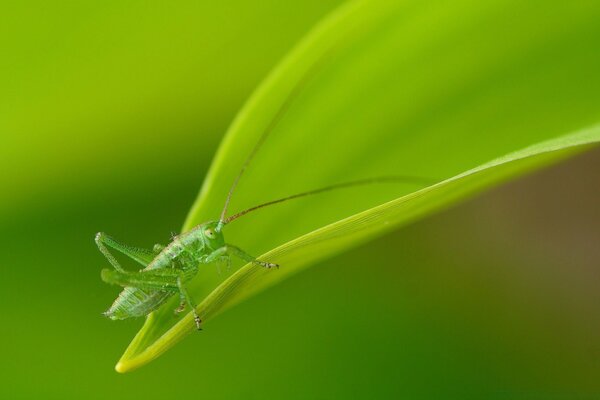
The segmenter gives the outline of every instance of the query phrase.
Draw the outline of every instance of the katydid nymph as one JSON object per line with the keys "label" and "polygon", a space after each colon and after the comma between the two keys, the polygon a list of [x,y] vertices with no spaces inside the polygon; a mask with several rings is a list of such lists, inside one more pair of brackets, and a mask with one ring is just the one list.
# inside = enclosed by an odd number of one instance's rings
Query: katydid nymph
{"label": "katydid nymph", "polygon": [[[332,185],[304,192],[263,203],[227,217],[228,205],[241,177],[260,148],[307,80],[322,63],[318,61],[306,74],[292,90],[255,144],[234,180],[229,190],[219,219],[201,224],[173,238],[167,246],[156,245],[150,250],[125,245],[103,233],[97,233],[96,240],[98,247],[115,269],[102,269],[101,277],[105,282],[125,287],[104,315],[114,320],[145,316],[157,309],[174,295],[179,295],[180,305],[176,308],[175,313],[182,312],[187,306],[191,309],[197,329],[201,329],[201,320],[194,301],[188,292],[187,285],[196,275],[201,265],[219,261],[226,261],[229,266],[231,255],[250,263],[267,268],[280,267],[275,263],[259,260],[235,246],[226,243],[223,234],[223,228],[229,223],[249,212],[268,206],[294,199],[333,190],[356,186],[380,183],[395,183],[432,184],[431,180],[412,176],[393,176],[356,180]],[[126,271],[110,252],[109,247],[124,254],[144,266],[140,271]]]}
{"label": "katydid nymph", "polygon": [[[192,310],[197,329],[201,331],[201,320],[196,308],[196,304],[188,292],[187,285],[196,275],[201,265],[223,260],[229,265],[231,256],[236,256],[244,261],[268,268],[279,267],[278,264],[259,260],[237,247],[226,243],[223,234],[223,227],[232,221],[252,211],[268,206],[297,198],[348,187],[378,183],[395,182],[407,182],[418,183],[426,180],[417,177],[395,176],[364,179],[337,184],[289,196],[257,205],[226,218],[227,207],[244,166],[230,190],[220,219],[200,224],[188,231],[172,238],[171,242],[166,246],[156,244],[152,250],[128,246],[101,232],[96,235],[97,246],[115,269],[102,269],[101,276],[105,282],[125,287],[104,315],[114,320],[145,316],[158,308],[172,296],[178,294],[180,299],[180,305],[175,310],[175,314],[184,311],[187,306]],[[109,247],[122,253],[145,267],[141,270],[133,272],[125,270],[110,252]]]}

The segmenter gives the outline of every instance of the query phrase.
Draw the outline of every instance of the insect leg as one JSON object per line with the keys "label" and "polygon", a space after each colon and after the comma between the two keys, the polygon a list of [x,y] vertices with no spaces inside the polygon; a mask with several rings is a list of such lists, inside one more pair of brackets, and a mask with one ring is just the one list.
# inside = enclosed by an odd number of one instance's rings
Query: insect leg
{"label": "insect leg", "polygon": [[182,294],[180,292],[180,303],[179,305],[174,311],[175,314],[178,314],[184,311],[186,306],[186,301]]}
{"label": "insect leg", "polygon": [[174,314],[176,315],[184,311],[187,304],[187,302],[183,292],[180,290],[179,289],[179,294],[180,302],[179,306],[174,310]]}
{"label": "insect leg", "polygon": [[102,269],[101,274],[102,280],[110,284],[113,284],[125,287],[133,287],[145,290],[163,290],[175,292],[179,290],[178,281],[177,283],[178,277],[173,275],[161,274],[157,274],[151,271],[131,272],[106,269]]}
{"label": "insect leg", "polygon": [[112,254],[111,254],[106,246],[110,247],[133,259],[144,266],[146,266],[154,259],[155,255],[152,251],[123,244],[117,241],[113,238],[99,231],[95,238],[96,243],[99,249],[103,254],[106,257],[116,270],[120,271],[124,271],[124,270]]}
{"label": "insect leg", "polygon": [[226,244],[226,245],[214,251],[207,256],[203,259],[207,262],[211,262],[216,260],[226,254],[230,254],[235,256],[247,262],[252,263],[268,268],[279,267],[279,264],[270,263],[261,261],[250,255],[245,252],[239,248],[232,245]]}
{"label": "insect leg", "polygon": [[279,267],[279,265],[277,264],[261,261],[250,255],[245,252],[238,247],[227,244],[228,253],[234,255],[239,258],[247,262],[259,265],[266,268]]}
{"label": "insect leg", "polygon": [[183,278],[181,274],[177,277],[177,285],[179,289],[180,294],[185,300],[191,309],[194,315],[194,319],[197,329],[197,330],[201,330],[201,320],[197,312],[195,303],[187,291],[183,282]]}

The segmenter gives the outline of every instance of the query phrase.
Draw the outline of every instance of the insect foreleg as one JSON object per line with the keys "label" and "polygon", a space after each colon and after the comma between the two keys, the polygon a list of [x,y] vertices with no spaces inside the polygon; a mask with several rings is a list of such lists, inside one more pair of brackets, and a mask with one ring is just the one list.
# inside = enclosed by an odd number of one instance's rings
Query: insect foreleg
{"label": "insect foreleg", "polygon": [[250,255],[245,252],[239,248],[232,245],[226,244],[226,245],[214,251],[205,257],[204,260],[206,262],[211,262],[215,261],[221,257],[225,255],[233,255],[247,262],[252,263],[268,268],[279,267],[279,264],[270,263],[261,261]]}
{"label": "insect foreleg", "polygon": [[99,249],[116,270],[123,272],[125,271],[115,258],[110,252],[106,246],[110,247],[133,259],[144,266],[146,266],[152,261],[155,256],[151,251],[144,249],[126,245],[119,242],[104,233],[101,232],[96,235],[95,241]]}
{"label": "insect foreleg", "polygon": [[229,254],[233,255],[247,262],[259,265],[266,268],[279,267],[279,265],[277,264],[261,261],[250,255],[245,252],[239,248],[235,246],[229,245],[227,244],[226,246]]}
{"label": "insect foreleg", "polygon": [[[189,294],[184,284],[182,275],[181,273],[177,279],[177,283],[182,300],[185,299],[185,301],[191,309],[193,313],[196,326],[198,330],[201,330],[201,320],[197,312],[195,303]],[[176,311],[181,309],[181,304],[180,306]]]}
{"label": "insect foreleg", "polygon": [[103,269],[101,273],[102,280],[110,284],[114,284],[125,287],[133,287],[145,290],[163,290],[176,292],[179,291],[178,279],[179,277],[172,274],[166,274],[162,273],[158,274],[151,271],[132,272]]}

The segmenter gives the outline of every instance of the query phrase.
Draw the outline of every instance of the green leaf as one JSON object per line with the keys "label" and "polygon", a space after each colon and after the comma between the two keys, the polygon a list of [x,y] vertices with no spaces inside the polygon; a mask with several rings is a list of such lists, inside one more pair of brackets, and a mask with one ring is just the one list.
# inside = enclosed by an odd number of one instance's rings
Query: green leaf
{"label": "green leaf", "polygon": [[[227,241],[282,267],[278,270],[266,270],[248,264],[228,276],[216,275],[214,268],[203,268],[190,287],[190,293],[199,302],[198,311],[205,323],[224,310],[300,270],[507,179],[555,161],[599,141],[600,59],[600,5],[509,1],[395,2],[369,0],[346,4],[314,29],[267,78],[240,112],[223,141],[197,199],[182,230],[218,217],[229,187],[253,147],[266,130],[270,133],[234,194],[230,210],[234,212],[276,198],[348,180],[385,175],[410,175],[431,178],[439,183],[429,186],[391,184],[341,190],[278,205],[245,216],[225,228]],[[175,299],[150,315],[116,367],[123,373],[153,360],[195,329],[191,315],[174,318]],[[378,266],[365,264],[365,273]]]}

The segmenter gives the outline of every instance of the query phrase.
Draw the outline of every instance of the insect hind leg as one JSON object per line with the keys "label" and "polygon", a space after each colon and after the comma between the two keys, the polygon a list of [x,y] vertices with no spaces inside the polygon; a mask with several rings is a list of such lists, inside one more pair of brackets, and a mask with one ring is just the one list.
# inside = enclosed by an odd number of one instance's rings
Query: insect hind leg
{"label": "insect hind leg", "polygon": [[155,255],[153,252],[145,249],[131,246],[121,243],[102,232],[96,233],[95,241],[99,249],[117,271],[125,272],[124,268],[119,263],[109,250],[108,247],[118,251],[136,261],[144,266],[146,266],[154,259]]}
{"label": "insect hind leg", "polygon": [[101,279],[107,283],[118,285],[124,287],[132,287],[144,290],[159,291],[168,291],[175,292],[179,291],[177,277],[167,274],[159,274],[154,271],[149,271],[131,272],[106,269],[101,270]]}

